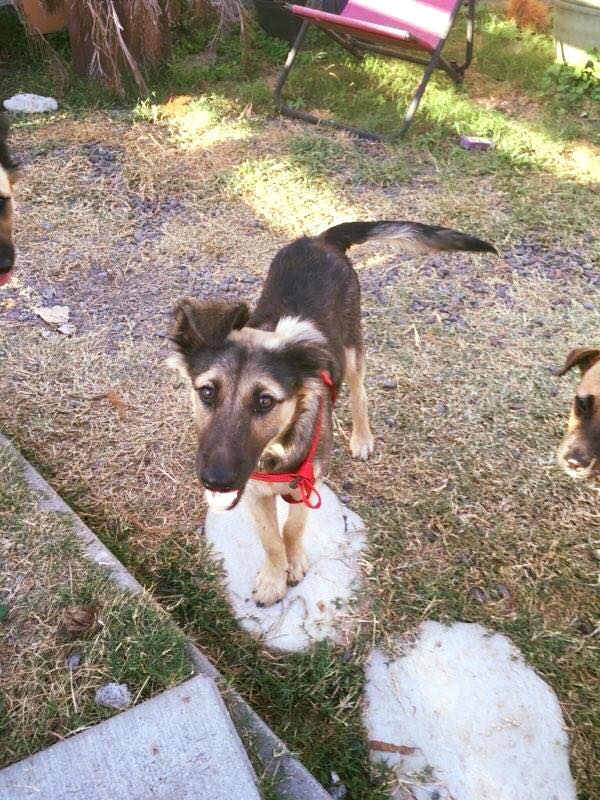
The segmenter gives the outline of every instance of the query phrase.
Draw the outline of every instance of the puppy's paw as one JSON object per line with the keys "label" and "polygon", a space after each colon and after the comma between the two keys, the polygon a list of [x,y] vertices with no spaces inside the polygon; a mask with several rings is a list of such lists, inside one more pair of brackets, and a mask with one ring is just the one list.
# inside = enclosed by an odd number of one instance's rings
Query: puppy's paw
{"label": "puppy's paw", "polygon": [[308,570],[309,564],[308,559],[303,549],[301,549],[291,556],[288,554],[288,561],[287,582],[289,586],[295,586],[302,580]]}
{"label": "puppy's paw", "polygon": [[259,607],[269,607],[283,598],[287,591],[287,570],[273,566],[270,562],[266,562],[258,573],[255,580],[253,591],[254,600]]}
{"label": "puppy's paw", "polygon": [[372,454],[374,450],[374,439],[371,433],[360,436],[353,432],[350,442],[350,447],[351,453],[354,458],[366,461]]}
{"label": "puppy's paw", "polygon": [[262,472],[272,472],[279,468],[283,463],[285,455],[285,451],[282,445],[277,442],[273,442],[264,450],[259,460],[258,469]]}

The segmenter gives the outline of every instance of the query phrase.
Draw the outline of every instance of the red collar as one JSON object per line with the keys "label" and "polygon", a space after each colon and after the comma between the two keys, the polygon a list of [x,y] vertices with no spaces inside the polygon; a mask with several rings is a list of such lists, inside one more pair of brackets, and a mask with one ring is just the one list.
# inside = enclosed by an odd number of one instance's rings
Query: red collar
{"label": "red collar", "polygon": [[[322,400],[320,400],[317,420],[313,434],[310,448],[307,456],[295,472],[291,473],[265,473],[257,471],[252,471],[250,479],[273,483],[288,483],[292,489],[298,489],[301,497],[298,501],[290,494],[282,495],[283,499],[290,504],[303,503],[309,508],[316,509],[321,506],[321,497],[315,486],[315,477],[313,463],[321,436],[323,415]],[[329,371],[321,371],[320,376],[324,384],[329,388],[332,405],[336,402],[337,392]],[[316,497],[315,501],[311,502],[312,495]]]}

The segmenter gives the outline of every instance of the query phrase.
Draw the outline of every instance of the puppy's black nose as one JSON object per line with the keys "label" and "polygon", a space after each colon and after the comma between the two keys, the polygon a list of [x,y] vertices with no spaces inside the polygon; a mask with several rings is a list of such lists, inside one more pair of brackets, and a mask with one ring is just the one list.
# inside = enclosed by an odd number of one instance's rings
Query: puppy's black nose
{"label": "puppy's black nose", "polygon": [[204,487],[212,491],[221,492],[231,491],[235,489],[236,480],[236,476],[226,465],[218,465],[214,466],[208,466],[202,469],[199,477]]}
{"label": "puppy's black nose", "polygon": [[13,257],[0,255],[0,273],[5,273],[10,271],[14,264],[14,260]]}
{"label": "puppy's black nose", "polygon": [[566,454],[565,460],[568,466],[572,469],[576,470],[588,468],[592,462],[592,458],[579,449],[575,449]]}

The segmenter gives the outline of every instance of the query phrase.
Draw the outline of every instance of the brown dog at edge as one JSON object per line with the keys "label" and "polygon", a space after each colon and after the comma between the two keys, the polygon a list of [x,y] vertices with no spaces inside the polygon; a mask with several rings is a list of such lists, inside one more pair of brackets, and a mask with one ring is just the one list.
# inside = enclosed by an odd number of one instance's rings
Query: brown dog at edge
{"label": "brown dog at edge", "polygon": [[16,180],[18,165],[12,160],[7,146],[8,124],[4,116],[0,113],[0,287],[10,281],[15,261],[15,250],[12,237],[14,210],[13,187]]}
{"label": "brown dog at edge", "polygon": [[314,470],[317,481],[327,473],[332,441],[332,398],[322,375],[328,374],[337,390],[344,380],[348,384],[353,426],[350,447],[353,457],[365,460],[373,453],[374,441],[370,430],[364,382],[365,362],[362,340],[359,280],[346,254],[348,247],[374,239],[395,239],[420,252],[462,250],[478,252],[497,252],[489,243],[449,229],[409,222],[349,222],[330,228],[318,236],[300,238],[278,252],[271,265],[258,303],[252,314],[245,303],[201,302],[186,297],[176,305],[171,338],[177,350],[170,363],[181,371],[189,383],[198,437],[196,473],[206,490],[208,505],[215,511],[230,510],[245,492],[267,557],[255,581],[254,598],[259,605],[269,606],[284,597],[288,586],[298,583],[309,568],[301,540],[309,510],[304,503],[292,504],[281,535],[278,526],[275,501],[277,493],[300,500],[299,492],[288,482],[265,482],[251,477],[253,473],[291,473],[304,463],[312,444],[316,445]]}
{"label": "brown dog at edge", "polygon": [[566,358],[564,366],[559,374],[563,375],[576,366],[582,375],[572,402],[567,431],[558,451],[558,462],[565,472],[571,477],[577,480],[586,480],[596,475],[600,467],[600,348],[590,347],[579,347],[570,351]]}

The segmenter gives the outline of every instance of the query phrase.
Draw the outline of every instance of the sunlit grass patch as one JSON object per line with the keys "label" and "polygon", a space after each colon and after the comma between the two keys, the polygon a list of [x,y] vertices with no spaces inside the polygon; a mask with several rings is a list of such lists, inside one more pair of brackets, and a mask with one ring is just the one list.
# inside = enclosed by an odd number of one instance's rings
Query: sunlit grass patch
{"label": "sunlit grass patch", "polygon": [[326,181],[316,179],[288,158],[265,156],[260,158],[246,160],[224,177],[224,189],[231,196],[240,198],[254,209],[258,217],[266,220],[276,229],[298,233],[302,231],[317,231],[330,221],[355,216],[361,212],[342,193],[335,191]]}
{"label": "sunlit grass patch", "polygon": [[181,102],[177,102],[177,98],[170,99],[165,103],[153,103],[147,100],[140,102],[134,111],[134,118],[154,123],[164,121],[171,135],[172,141],[183,150],[188,151],[198,148],[207,148],[222,141],[247,139],[252,135],[253,127],[248,119],[231,101],[220,95],[211,94],[192,97],[184,97]]}

